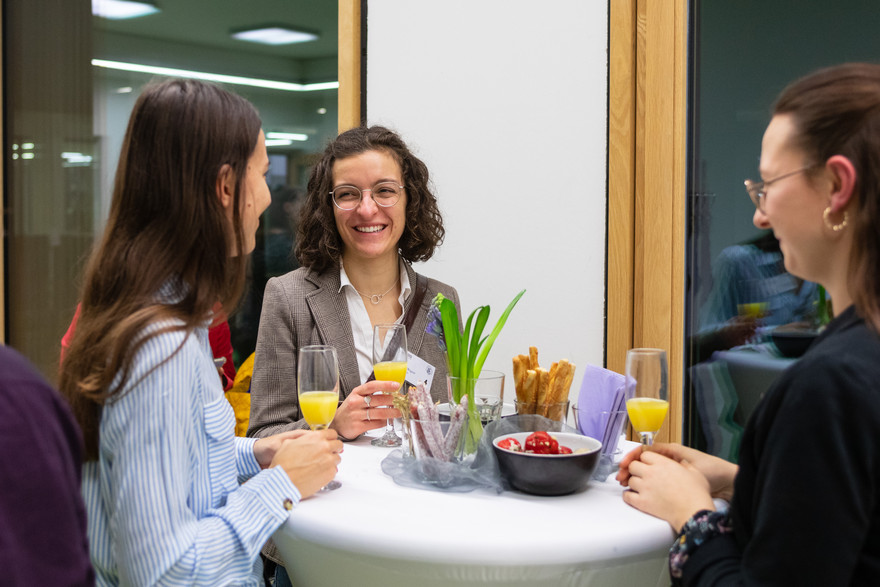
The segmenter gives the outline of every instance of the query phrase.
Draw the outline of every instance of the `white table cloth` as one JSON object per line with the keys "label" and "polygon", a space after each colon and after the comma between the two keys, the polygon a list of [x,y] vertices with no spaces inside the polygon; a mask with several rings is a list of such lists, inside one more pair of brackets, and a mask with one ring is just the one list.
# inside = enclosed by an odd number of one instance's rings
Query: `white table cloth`
{"label": "white table cloth", "polygon": [[381,471],[380,463],[390,450],[371,446],[367,437],[346,445],[337,477],[343,487],[302,501],[273,537],[287,565],[289,574],[296,587],[333,586],[437,587],[451,585],[609,585],[650,587],[669,584],[665,558],[674,536],[667,523],[626,506],[621,496],[623,490],[612,478],[604,482],[592,481],[587,489],[569,496],[541,497],[515,492],[475,491],[463,494],[400,487]]}

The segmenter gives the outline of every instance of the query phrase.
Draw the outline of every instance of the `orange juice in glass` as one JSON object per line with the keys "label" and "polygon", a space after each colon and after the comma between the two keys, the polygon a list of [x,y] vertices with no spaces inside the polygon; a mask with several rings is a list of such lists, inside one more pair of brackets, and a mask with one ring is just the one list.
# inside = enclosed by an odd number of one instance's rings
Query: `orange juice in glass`
{"label": "orange juice in glass", "polygon": [[[406,377],[408,355],[406,329],[404,325],[399,323],[374,324],[372,356],[374,366],[373,372],[377,381],[392,381],[398,383],[398,388],[395,393],[399,393]],[[402,445],[402,439],[395,433],[392,419],[386,419],[386,428],[383,436],[372,439],[371,444],[384,447],[394,447]]]}
{"label": "orange juice in glass", "polygon": [[335,415],[339,400],[338,391],[310,391],[299,394],[299,402],[303,417],[309,425],[312,430],[319,430],[328,428]]}
{"label": "orange juice in glass", "polygon": [[405,380],[407,369],[407,361],[383,361],[374,365],[374,373],[377,380],[384,380],[397,382],[401,386]]}
{"label": "orange juice in glass", "polygon": [[633,427],[639,434],[642,445],[652,445],[654,436],[658,433],[665,419],[668,409],[668,371],[666,353],[661,349],[638,348],[627,351],[626,360],[626,404],[628,416]]}
{"label": "orange juice in glass", "polygon": [[[312,430],[320,430],[328,428],[334,418],[339,401],[339,382],[337,354],[334,347],[323,345],[311,345],[299,348],[297,366],[297,393],[300,411]],[[323,491],[333,490],[341,486],[340,482],[332,480],[320,490]]]}

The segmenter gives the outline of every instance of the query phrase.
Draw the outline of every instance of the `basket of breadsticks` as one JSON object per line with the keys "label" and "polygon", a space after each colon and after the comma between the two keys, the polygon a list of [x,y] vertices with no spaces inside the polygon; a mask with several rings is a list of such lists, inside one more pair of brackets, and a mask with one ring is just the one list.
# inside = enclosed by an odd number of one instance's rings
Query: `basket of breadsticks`
{"label": "basket of breadsticks", "polygon": [[531,345],[528,355],[518,355],[513,358],[513,372],[516,397],[515,403],[517,414],[534,414],[565,423],[568,414],[569,392],[574,376],[575,366],[567,359],[562,359],[557,362],[553,362],[549,370],[541,367],[538,362],[538,349]]}

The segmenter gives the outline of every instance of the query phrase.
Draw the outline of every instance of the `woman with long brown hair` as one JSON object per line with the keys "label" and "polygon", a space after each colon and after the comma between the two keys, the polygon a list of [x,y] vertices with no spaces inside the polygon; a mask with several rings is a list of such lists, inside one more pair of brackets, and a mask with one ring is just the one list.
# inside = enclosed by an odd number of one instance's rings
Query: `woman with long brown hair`
{"label": "woman with long brown hair", "polygon": [[[750,418],[741,443],[739,466],[680,445],[658,445],[626,455],[617,478],[631,489],[623,494],[627,503],[666,520],[679,535],[670,552],[670,570],[675,585],[880,585],[880,447],[875,438],[880,426],[880,110],[880,64],[848,64],[817,71],[793,83],[780,95],[763,138],[760,165],[761,182],[745,182],[755,208],[754,225],[771,229],[779,241],[787,272],[824,285],[831,297],[836,316],[799,361],[768,390]],[[713,498],[730,500],[729,511],[717,511]]]}
{"label": "woman with long brown hair", "polygon": [[122,148],[107,227],[86,268],[79,321],[61,367],[60,386],[84,431],[86,460],[83,477],[91,557],[100,584],[261,584],[259,550],[300,499],[312,494],[333,478],[342,447],[333,432],[295,432],[259,440],[235,438],[233,412],[224,398],[210,350],[208,332],[217,300],[230,312],[241,294],[247,255],[253,248],[260,215],[269,204],[267,155],[259,118],[251,103],[216,86],[191,80],[171,80],[146,87],[134,106]]}

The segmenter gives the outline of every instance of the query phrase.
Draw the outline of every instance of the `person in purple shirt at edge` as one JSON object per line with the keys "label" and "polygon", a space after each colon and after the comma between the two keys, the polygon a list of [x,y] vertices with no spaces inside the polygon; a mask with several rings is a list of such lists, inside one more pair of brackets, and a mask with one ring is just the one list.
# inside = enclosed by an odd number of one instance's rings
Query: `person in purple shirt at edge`
{"label": "person in purple shirt at edge", "polygon": [[82,440],[80,431],[63,399],[18,352],[0,345],[0,404],[4,418],[0,430],[0,572],[0,583],[8,587],[39,585],[68,586],[94,586],[95,576],[89,559],[85,510],[80,491],[82,454]]}

